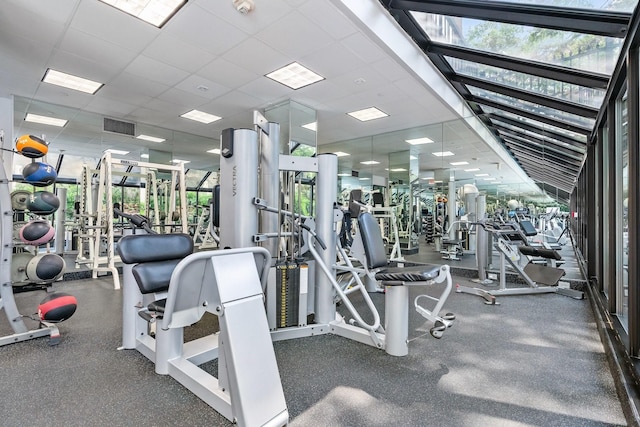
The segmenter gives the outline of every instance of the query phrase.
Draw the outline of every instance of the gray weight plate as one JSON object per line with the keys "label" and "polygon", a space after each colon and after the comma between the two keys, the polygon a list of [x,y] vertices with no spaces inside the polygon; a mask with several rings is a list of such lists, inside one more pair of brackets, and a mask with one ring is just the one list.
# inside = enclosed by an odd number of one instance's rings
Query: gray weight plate
{"label": "gray weight plate", "polygon": [[29,261],[35,256],[30,253],[26,252],[16,253],[12,254],[11,271],[11,278],[12,284],[21,284],[29,281],[29,280],[26,274],[26,268]]}
{"label": "gray weight plate", "polygon": [[27,210],[27,203],[31,194],[29,191],[23,190],[16,190],[11,193],[11,197],[12,209],[15,211],[22,211]]}

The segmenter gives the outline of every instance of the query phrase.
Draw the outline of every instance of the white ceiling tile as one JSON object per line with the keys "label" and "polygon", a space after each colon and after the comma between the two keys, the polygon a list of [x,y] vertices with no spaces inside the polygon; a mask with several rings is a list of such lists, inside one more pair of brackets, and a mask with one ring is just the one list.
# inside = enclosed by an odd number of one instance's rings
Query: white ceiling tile
{"label": "white ceiling tile", "polygon": [[[175,86],[175,88],[195,95],[207,101],[218,97],[230,91],[230,88],[222,85],[213,80],[206,79],[197,75],[191,75]],[[171,94],[165,94],[170,99]]]}
{"label": "white ceiling tile", "polygon": [[252,70],[259,75],[264,75],[269,73],[292,62],[292,58],[282,54],[256,38],[251,37],[243,41],[233,49],[225,53],[224,59],[232,63],[245,69]]}
{"label": "white ceiling tile", "polygon": [[175,85],[186,78],[190,74],[185,71],[175,67],[163,63],[151,58],[141,55],[131,62],[125,70],[127,73],[169,86]]}
{"label": "white ceiling tile", "polygon": [[150,80],[144,77],[124,72],[120,74],[116,77],[97,93],[101,96],[105,96],[119,98],[127,99],[127,97],[139,99],[134,103],[143,105],[151,98],[155,98],[165,91],[169,89],[171,86]]}
{"label": "white ceiling tile", "polygon": [[231,88],[236,88],[244,85],[260,76],[254,72],[250,71],[231,62],[224,58],[219,57],[201,68],[197,73],[198,76],[201,76],[212,81],[219,82],[225,86]]}
{"label": "white ceiling tile", "polygon": [[354,54],[366,62],[372,63],[381,59],[384,55],[384,51],[371,40],[363,34],[358,32],[347,37],[342,41],[347,48]]}
{"label": "white ceiling tile", "polygon": [[295,58],[303,56],[310,51],[314,51],[329,44],[327,33],[326,33],[317,25],[298,12],[294,11],[280,19],[277,23],[268,27],[255,36],[266,44],[287,55]]}
{"label": "white ceiling tile", "polygon": [[298,11],[304,14],[310,20],[314,22],[318,25],[328,34],[337,40],[347,37],[349,35],[354,34],[357,30],[350,19],[346,17],[337,9],[331,4],[328,5],[318,1],[308,1],[299,7]]}
{"label": "white ceiling tile", "polygon": [[149,24],[99,1],[81,1],[70,27],[85,33],[90,34],[127,49],[136,52],[141,52],[144,47],[159,34],[160,30]]}
{"label": "white ceiling tile", "polygon": [[187,43],[196,45],[202,49],[215,55],[219,55],[228,50],[233,48],[241,42],[248,35],[236,27],[221,19],[201,7],[195,2],[189,6],[189,7],[176,16],[166,24],[163,30],[170,34],[175,36]]}
{"label": "white ceiling tile", "polygon": [[215,55],[193,44],[184,41],[164,32],[149,44],[144,53],[144,55],[164,63],[189,72],[195,72],[215,58]]}
{"label": "white ceiling tile", "polygon": [[233,5],[231,1],[226,1],[222,4],[218,1],[207,1],[200,4],[203,8],[234,26],[251,35],[255,34],[264,28],[270,25],[292,11],[292,7],[282,0],[268,0],[268,2],[257,2],[254,10],[247,14],[240,14]]}

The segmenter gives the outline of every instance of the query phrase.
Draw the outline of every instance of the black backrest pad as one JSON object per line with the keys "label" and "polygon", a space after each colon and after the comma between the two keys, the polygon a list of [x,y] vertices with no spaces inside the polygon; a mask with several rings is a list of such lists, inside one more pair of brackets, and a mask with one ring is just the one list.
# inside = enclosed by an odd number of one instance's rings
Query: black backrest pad
{"label": "black backrest pad", "polygon": [[135,265],[132,269],[133,275],[137,283],[141,293],[145,294],[149,293],[166,291],[169,287],[170,280],[174,269],[179,262],[182,261],[182,258],[176,258],[176,259],[152,262],[140,263]]}
{"label": "black backrest pad", "polygon": [[122,237],[118,242],[117,249],[122,261],[127,264],[162,261],[176,259],[181,259],[189,255],[193,252],[193,239],[187,234],[136,234]]}
{"label": "black backrest pad", "polygon": [[367,264],[368,268],[377,268],[387,265],[387,258],[386,251],[379,224],[373,216],[367,212],[363,212],[358,218],[358,224],[365,252]]}
{"label": "black backrest pad", "polygon": [[526,236],[536,236],[538,233],[533,224],[529,221],[525,220],[520,220],[519,224],[523,232]]}

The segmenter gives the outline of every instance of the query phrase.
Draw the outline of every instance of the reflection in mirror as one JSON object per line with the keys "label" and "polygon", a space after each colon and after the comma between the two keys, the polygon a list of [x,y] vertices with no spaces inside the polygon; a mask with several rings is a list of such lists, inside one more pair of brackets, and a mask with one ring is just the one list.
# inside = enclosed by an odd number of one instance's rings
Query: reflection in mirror
{"label": "reflection in mirror", "polygon": [[265,109],[265,118],[271,122],[280,124],[280,154],[308,157],[314,157],[317,151],[317,115],[315,110],[311,108],[291,100],[286,101]]}

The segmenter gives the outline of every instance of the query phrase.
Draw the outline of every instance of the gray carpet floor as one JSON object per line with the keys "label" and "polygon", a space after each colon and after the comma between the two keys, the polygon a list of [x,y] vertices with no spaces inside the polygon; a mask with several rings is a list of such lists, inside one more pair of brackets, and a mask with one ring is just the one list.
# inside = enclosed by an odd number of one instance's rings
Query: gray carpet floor
{"label": "gray carpet floor", "polygon": [[[332,335],[326,335],[274,343],[292,426],[599,426],[626,425],[588,300],[580,301],[554,294],[500,297],[500,306],[487,306],[477,296],[453,293],[444,308],[458,315],[455,324],[438,341],[429,335],[429,324],[412,309],[410,316],[409,356],[393,357],[378,349]],[[110,279],[59,281],[53,289],[76,295],[79,309],[71,319],[59,325],[63,338],[58,346],[48,346],[47,337],[0,347],[0,426],[227,426],[231,424],[170,377],[155,375],[152,363],[133,350],[117,351],[121,338],[121,291],[114,290]],[[16,294],[16,301],[24,314],[35,312],[45,290]],[[9,332],[4,313],[0,312],[0,336]],[[372,295],[383,316],[383,294]],[[454,277],[454,283],[471,285],[467,278]],[[213,315],[202,322],[213,322]]]}

